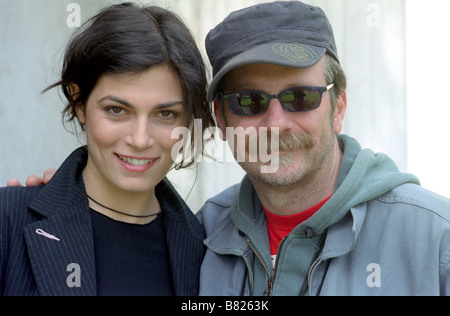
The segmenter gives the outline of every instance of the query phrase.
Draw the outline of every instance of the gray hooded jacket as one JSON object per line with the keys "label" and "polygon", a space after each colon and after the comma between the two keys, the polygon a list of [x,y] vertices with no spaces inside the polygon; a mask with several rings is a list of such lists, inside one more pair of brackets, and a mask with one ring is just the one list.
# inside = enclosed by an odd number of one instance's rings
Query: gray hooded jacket
{"label": "gray hooded jacket", "polygon": [[375,154],[369,150],[362,150],[357,141],[344,135],[339,135],[339,143],[344,155],[335,192],[329,201],[312,217],[295,228],[282,242],[279,248],[274,270],[271,263],[266,219],[258,197],[249,178],[245,177],[240,184],[230,188],[207,202],[197,216],[206,229],[207,237],[205,243],[207,250],[201,269],[200,295],[220,295],[227,296],[252,295],[450,295],[450,201],[420,187],[417,178],[409,174],[400,173],[393,161],[384,154]]}

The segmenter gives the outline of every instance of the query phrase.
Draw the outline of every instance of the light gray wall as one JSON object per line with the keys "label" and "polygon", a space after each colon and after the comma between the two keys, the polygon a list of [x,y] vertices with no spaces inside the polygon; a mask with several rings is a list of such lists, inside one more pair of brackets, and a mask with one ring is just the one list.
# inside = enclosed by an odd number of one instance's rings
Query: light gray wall
{"label": "light gray wall", "polygon": [[[51,84],[58,80],[65,45],[73,29],[67,26],[67,18],[70,13],[65,10],[72,1],[64,0],[20,0],[14,1],[0,0],[0,96],[0,130],[1,144],[0,185],[5,185],[9,178],[16,177],[23,181],[32,173],[41,173],[46,168],[59,166],[67,155],[79,145],[77,138],[67,132],[63,127],[61,115],[64,105],[56,89],[42,95],[41,91]],[[83,0],[78,2],[82,9],[82,18],[97,11],[109,2]]]}
{"label": "light gray wall", "polygon": [[[32,173],[40,173],[48,167],[58,167],[69,153],[80,145],[76,137],[66,132],[61,122],[61,112],[64,105],[55,89],[42,96],[40,91],[58,79],[62,55],[67,40],[73,29],[67,25],[67,6],[74,1],[80,5],[82,22],[107,4],[121,2],[98,0],[69,1],[65,0],[0,0],[0,130],[1,144],[0,185],[4,185],[9,178],[16,177],[23,181]],[[363,146],[388,153],[405,172],[408,166],[407,147],[407,119],[405,53],[405,0],[311,0],[307,3],[321,6],[328,15],[334,28],[341,62],[348,76],[348,109],[343,131],[358,139]],[[170,177],[184,198],[189,195],[188,202],[195,210],[209,197],[231,184],[239,181],[243,174],[239,166],[233,163],[222,164],[204,163],[197,169],[171,173]],[[224,18],[230,11],[263,1],[235,0],[157,0],[140,2],[162,5],[180,14],[192,29],[198,40],[199,45],[203,50],[203,41],[208,31]]]}

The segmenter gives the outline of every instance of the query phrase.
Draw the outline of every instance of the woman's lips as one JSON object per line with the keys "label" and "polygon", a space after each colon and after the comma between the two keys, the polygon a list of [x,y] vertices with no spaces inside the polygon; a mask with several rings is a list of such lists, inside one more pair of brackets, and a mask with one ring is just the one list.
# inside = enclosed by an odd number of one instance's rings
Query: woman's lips
{"label": "woman's lips", "polygon": [[155,163],[157,160],[157,158],[138,157],[122,156],[124,155],[115,154],[118,159],[120,164],[127,170],[131,172],[144,172],[151,168]]}

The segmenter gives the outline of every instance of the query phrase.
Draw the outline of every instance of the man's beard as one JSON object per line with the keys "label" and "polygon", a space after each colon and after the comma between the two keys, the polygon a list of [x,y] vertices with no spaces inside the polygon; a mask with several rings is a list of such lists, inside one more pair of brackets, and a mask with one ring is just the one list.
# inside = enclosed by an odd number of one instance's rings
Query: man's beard
{"label": "man's beard", "polygon": [[[278,167],[277,172],[271,173],[261,173],[261,162],[240,162],[241,167],[248,173],[251,178],[272,185],[279,186],[283,186],[295,184],[302,177],[298,173],[300,172],[287,173],[284,169],[294,165],[301,169],[306,163],[305,155],[317,144],[315,140],[309,133],[294,133],[286,132],[278,136],[278,144],[273,143],[275,140],[271,137],[265,137],[265,141],[267,145],[266,149],[268,154],[278,154]],[[246,149],[247,153],[255,149],[250,146],[248,140],[246,143]],[[302,153],[300,160],[298,159],[299,153]],[[257,146],[261,145],[258,138]]]}

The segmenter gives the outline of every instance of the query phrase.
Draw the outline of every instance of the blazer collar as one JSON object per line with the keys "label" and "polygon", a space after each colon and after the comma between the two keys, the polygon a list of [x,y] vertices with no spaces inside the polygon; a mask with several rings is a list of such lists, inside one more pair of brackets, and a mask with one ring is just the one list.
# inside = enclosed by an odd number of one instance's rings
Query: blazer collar
{"label": "blazer collar", "polygon": [[81,147],[76,150],[66,159],[48,184],[43,187],[38,196],[34,199],[30,205],[31,209],[45,217],[57,214],[62,210],[69,208],[87,201],[87,196],[82,176],[82,172],[87,163],[88,153],[85,147]]}
{"label": "blazer collar", "polygon": [[70,155],[56,173],[51,182],[44,187],[30,205],[31,210],[41,215],[43,219],[26,227],[24,231],[33,272],[41,295],[96,295],[96,276],[92,224],[87,197],[85,191],[81,173],[87,161],[87,152],[85,148],[80,148]]}

